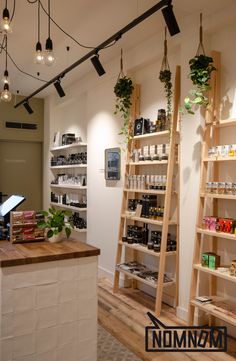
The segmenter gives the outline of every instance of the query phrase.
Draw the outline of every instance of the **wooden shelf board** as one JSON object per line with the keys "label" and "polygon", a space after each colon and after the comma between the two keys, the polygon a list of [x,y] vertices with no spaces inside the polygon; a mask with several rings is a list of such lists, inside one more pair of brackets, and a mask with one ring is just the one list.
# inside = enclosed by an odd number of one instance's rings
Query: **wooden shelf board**
{"label": "wooden shelf board", "polygon": [[56,169],[65,169],[80,168],[87,168],[87,164],[73,164],[75,165],[71,164],[73,165],[69,165],[55,166],[51,166],[50,168],[51,170]]}
{"label": "wooden shelf board", "polygon": [[201,271],[220,278],[236,283],[236,277],[232,276],[231,276],[227,273],[220,272],[216,270],[212,270],[212,269],[206,267],[202,267],[201,264],[194,264],[194,269]]}
{"label": "wooden shelf board", "polygon": [[[135,221],[139,221],[144,223],[156,225],[162,226],[163,225],[163,221],[159,221],[146,218],[142,217],[138,217],[126,215],[127,214],[122,214],[122,217],[125,218]],[[170,220],[169,223],[169,225],[177,225],[177,222],[175,221]]]}
{"label": "wooden shelf board", "polygon": [[[215,303],[204,304],[200,304],[202,303],[195,301],[197,300],[191,300],[191,305],[192,305],[211,315],[215,316],[215,317],[224,321],[234,326],[236,326],[236,318],[231,317],[230,315],[226,315],[224,312],[224,308],[217,307],[213,304]],[[211,297],[213,298],[213,302],[220,299],[221,298],[215,297]],[[222,300],[226,303],[227,303],[227,300],[221,297]]]}
{"label": "wooden shelf board", "polygon": [[50,184],[50,187],[55,188],[60,188],[80,190],[86,190],[87,188],[86,186],[82,187],[81,187],[74,185],[64,185]]}
{"label": "wooden shelf board", "polygon": [[[134,279],[151,287],[155,289],[157,288],[157,284],[152,283],[140,277],[122,269],[118,267],[116,267],[116,270],[121,273],[125,274],[128,278]],[[169,282],[163,283],[163,287],[171,286],[176,283],[174,282],[176,281],[171,281],[173,282]]]}
{"label": "wooden shelf board", "polygon": [[211,236],[216,237],[228,239],[236,240],[236,235],[222,232],[211,231],[206,229],[204,229],[197,227],[196,232],[197,230],[197,234],[198,233]]}
{"label": "wooden shelf board", "polygon": [[150,194],[154,194],[165,195],[166,193],[166,191],[160,190],[154,190],[148,189],[150,190],[144,189],[133,189],[125,188],[124,190],[125,192],[136,193]]}
{"label": "wooden shelf board", "polygon": [[164,160],[162,161],[146,161],[134,162],[130,162],[126,164],[132,166],[133,166],[154,165],[164,165],[168,164],[168,160]]}
{"label": "wooden shelf board", "polygon": [[164,131],[157,132],[151,133],[149,133],[138,136],[134,136],[133,139],[136,140],[144,139],[148,138],[159,137],[166,136],[170,134],[170,131],[168,130]]}
{"label": "wooden shelf board", "polygon": [[64,209],[68,209],[69,210],[82,212],[83,211],[87,211],[87,208],[80,208],[66,205],[58,203],[53,202],[49,203],[53,206]]}
{"label": "wooden shelf board", "polygon": [[[145,246],[134,244],[129,244],[126,242],[119,241],[119,244],[125,247],[138,251],[148,254],[149,254],[155,257],[160,257],[160,252],[154,252],[154,250],[150,250]],[[176,255],[176,251],[169,251],[171,252],[166,252],[166,256],[169,256]]]}
{"label": "wooden shelf board", "polygon": [[221,199],[232,200],[236,200],[236,195],[220,194],[205,193],[201,193],[200,196],[202,197],[206,197],[216,199]]}
{"label": "wooden shelf board", "polygon": [[219,123],[216,124],[217,127],[226,127],[236,125],[236,119],[234,118],[231,119],[221,120],[220,119]]}
{"label": "wooden shelf board", "polygon": [[215,158],[211,158],[207,157],[203,159],[203,162],[221,162],[230,161],[234,161],[236,160],[236,156],[228,157],[219,157],[219,156]]}
{"label": "wooden shelf board", "polygon": [[82,143],[83,142],[79,143],[75,143],[67,145],[55,147],[50,148],[50,150],[51,152],[63,150],[69,149],[77,147],[83,147],[87,146],[87,143]]}
{"label": "wooden shelf board", "polygon": [[78,233],[87,233],[87,229],[84,228],[84,229],[73,228],[72,231],[74,231]]}

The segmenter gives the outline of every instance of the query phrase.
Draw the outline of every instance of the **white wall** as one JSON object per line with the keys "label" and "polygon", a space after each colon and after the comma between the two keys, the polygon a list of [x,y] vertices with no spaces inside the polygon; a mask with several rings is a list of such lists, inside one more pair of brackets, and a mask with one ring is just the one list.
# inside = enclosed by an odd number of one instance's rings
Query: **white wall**
{"label": "white wall", "polygon": [[[81,112],[85,118],[81,119],[79,109],[69,119],[66,112],[61,116],[66,130],[71,126],[71,122],[78,122],[78,126],[87,127],[88,153],[88,242],[101,248],[100,266],[108,275],[112,275],[114,271],[115,259],[122,191],[122,180],[118,182],[112,187],[106,185],[103,172],[104,166],[104,148],[119,146],[120,138],[118,134],[121,122],[113,113],[114,109],[114,99],[113,89],[119,69],[119,59],[114,59],[114,61],[104,65],[108,73],[99,79],[94,71],[72,85],[66,92],[68,96],[56,102],[65,104],[65,110],[70,108],[70,101],[74,96],[79,102],[82,93],[86,105]],[[202,133],[202,119],[200,113],[196,112],[195,116],[186,116],[182,118],[181,129],[180,199],[180,279],[178,315],[186,319],[187,314],[189,291],[190,284],[197,204],[198,200],[199,173]],[[157,109],[163,106],[163,94],[161,86],[158,80],[163,43],[162,34],[160,34],[149,38],[138,46],[125,52],[125,68],[141,86],[141,111],[142,115],[152,118],[156,115]],[[222,13],[210,18],[206,26],[207,33],[205,39],[208,49],[223,51],[222,62],[222,73],[223,77],[222,94],[228,103],[234,101],[236,81],[234,69],[235,49],[232,45],[236,30],[235,26],[232,22],[232,12],[236,10],[236,6],[232,9],[227,9]],[[187,94],[191,84],[187,77],[188,71],[188,60],[195,55],[198,43],[198,24],[199,14],[194,14],[183,22],[181,34],[169,40],[170,60],[172,70],[177,64],[181,65],[182,77],[182,100]],[[56,129],[56,116],[58,107],[53,104],[54,95],[46,99],[45,108],[45,126],[50,123],[49,130]],[[48,198],[47,171],[45,171],[45,205]],[[225,107],[222,115],[227,116],[233,114],[231,110],[227,112]],[[224,28],[219,27],[224,19]],[[79,123],[86,118],[86,124]],[[47,143],[44,153],[47,154]],[[227,17],[230,21],[227,25]]]}

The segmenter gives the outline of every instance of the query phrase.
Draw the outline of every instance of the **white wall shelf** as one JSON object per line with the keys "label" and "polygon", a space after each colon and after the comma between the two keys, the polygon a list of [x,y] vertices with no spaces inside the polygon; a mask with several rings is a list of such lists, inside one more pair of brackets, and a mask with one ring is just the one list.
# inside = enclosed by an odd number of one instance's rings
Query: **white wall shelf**
{"label": "white wall shelf", "polygon": [[69,210],[77,212],[86,212],[87,210],[87,208],[80,208],[72,206],[65,205],[60,203],[51,202],[50,204],[55,207],[60,208],[67,210]]}
{"label": "white wall shelf", "polygon": [[50,169],[70,169],[83,168],[87,168],[87,164],[76,164],[74,165],[69,165],[55,166],[51,166]]}
{"label": "white wall shelf", "polygon": [[66,145],[55,147],[50,148],[51,153],[52,152],[71,149],[78,147],[86,147],[87,145],[87,143],[74,143],[72,144]]}

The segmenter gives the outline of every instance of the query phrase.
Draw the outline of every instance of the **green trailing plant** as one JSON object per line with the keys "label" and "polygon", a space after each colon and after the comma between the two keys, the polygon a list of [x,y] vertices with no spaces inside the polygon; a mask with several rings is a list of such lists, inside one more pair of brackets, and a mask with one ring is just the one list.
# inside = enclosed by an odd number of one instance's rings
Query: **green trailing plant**
{"label": "green trailing plant", "polygon": [[116,83],[114,88],[114,92],[116,96],[115,112],[114,113],[115,115],[120,114],[123,120],[123,125],[119,134],[124,135],[126,144],[130,140],[132,132],[130,128],[129,115],[130,117],[130,109],[132,104],[131,99],[132,93],[134,89],[133,83],[131,79],[123,74],[123,68],[122,49],[121,52],[121,67],[117,82]]}
{"label": "green trailing plant", "polygon": [[47,237],[50,238],[57,235],[64,230],[67,237],[68,239],[70,235],[73,227],[73,226],[67,219],[72,215],[71,211],[62,210],[58,210],[52,207],[53,208],[49,208],[48,212],[46,211],[41,211],[45,218],[44,220],[40,220],[37,224],[39,228],[48,230],[47,231]]}
{"label": "green trailing plant", "polygon": [[184,101],[184,106],[186,110],[189,114],[194,114],[193,106],[202,106],[207,107],[209,104],[209,100],[207,94],[208,91],[212,89],[209,83],[211,78],[211,73],[217,69],[214,66],[212,57],[207,56],[203,54],[200,54],[189,60],[190,70],[189,76],[195,88],[189,91],[190,96],[186,97]]}
{"label": "green trailing plant", "polygon": [[170,70],[167,52],[168,54],[167,41],[167,30],[165,26],[165,33],[164,48],[164,52],[161,69],[159,75],[159,80],[164,84],[164,88],[167,102],[167,119],[169,123],[171,119],[172,109],[172,82],[171,80],[172,74]]}
{"label": "green trailing plant", "polygon": [[[203,40],[202,15],[202,14],[200,14],[199,42],[197,53],[195,57],[189,60],[190,71],[189,76],[195,88],[189,91],[189,96],[185,97],[184,103],[184,107],[188,114],[194,114],[194,108],[201,106],[208,107],[210,102],[207,93],[211,90],[210,81],[212,72],[216,70],[213,64],[213,58],[205,55]],[[182,107],[181,112],[185,111]]]}
{"label": "green trailing plant", "polygon": [[159,79],[163,84],[164,82],[164,87],[166,95],[167,105],[167,116],[168,120],[170,120],[172,111],[172,85],[171,78],[172,74],[170,70],[166,69],[167,70],[161,70],[159,74]]}

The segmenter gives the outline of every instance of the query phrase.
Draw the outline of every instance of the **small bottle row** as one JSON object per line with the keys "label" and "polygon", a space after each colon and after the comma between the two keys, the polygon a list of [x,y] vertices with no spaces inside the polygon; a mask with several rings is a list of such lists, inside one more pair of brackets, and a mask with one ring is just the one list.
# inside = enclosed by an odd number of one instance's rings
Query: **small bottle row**
{"label": "small bottle row", "polygon": [[230,182],[207,182],[206,185],[206,193],[215,194],[221,194],[236,195],[236,183]]}
{"label": "small bottle row", "polygon": [[86,208],[87,206],[87,201],[86,196],[81,196],[78,200],[78,195],[73,195],[65,194],[61,195],[51,192],[51,202],[60,204],[70,206],[81,208]]}
{"label": "small bottle row", "polygon": [[128,188],[130,189],[157,190],[166,190],[166,175],[131,175],[129,176],[128,177]]}
{"label": "small bottle row", "polygon": [[233,144],[229,145],[225,145],[210,147],[208,150],[208,157],[213,158],[218,157],[216,156],[225,157],[231,157],[236,156],[236,144]]}
{"label": "small bottle row", "polygon": [[[149,232],[149,230],[147,226],[143,227],[132,225],[128,225],[126,235],[122,237],[122,241],[127,243],[130,244],[139,244],[145,246],[149,249],[153,250],[156,252],[160,252],[161,246],[162,231],[153,231]],[[171,236],[168,232],[167,242],[167,246],[166,251],[168,252],[172,251],[176,251],[176,241],[174,236]],[[150,232],[150,237],[149,235]]]}
{"label": "small bottle row", "polygon": [[167,118],[165,109],[159,109],[158,112],[156,121],[152,121],[148,118],[144,118],[142,117],[135,120],[134,125],[134,136],[139,136],[145,134],[153,133],[168,130],[170,125],[169,123],[169,119]]}
{"label": "small bottle row", "polygon": [[131,161],[137,163],[137,162],[150,161],[157,161],[168,160],[169,152],[169,145],[168,143],[166,144],[151,145],[143,146],[144,147],[138,149],[134,149],[132,152]]}
{"label": "small bottle row", "polygon": [[85,219],[81,217],[79,213],[75,212],[69,219],[69,221],[73,224],[75,228],[80,229],[86,229],[87,227],[87,223]]}
{"label": "small bottle row", "polygon": [[67,156],[63,155],[55,156],[51,157],[51,166],[57,166],[70,165],[87,164],[87,152],[83,152],[79,153],[70,154]]}
{"label": "small bottle row", "polygon": [[129,199],[128,202],[128,213],[139,217],[161,221],[163,220],[164,212],[164,207],[162,206],[157,206],[157,196],[153,195],[142,195],[142,199]]}
{"label": "small bottle row", "polygon": [[229,218],[220,218],[213,216],[205,216],[203,219],[202,227],[205,229],[212,231],[227,233],[236,235],[236,220]]}
{"label": "small bottle row", "polygon": [[82,186],[86,186],[87,182],[87,175],[85,174],[71,175],[73,174],[58,174],[56,178],[51,182],[51,184],[60,185],[75,185],[79,187]]}

